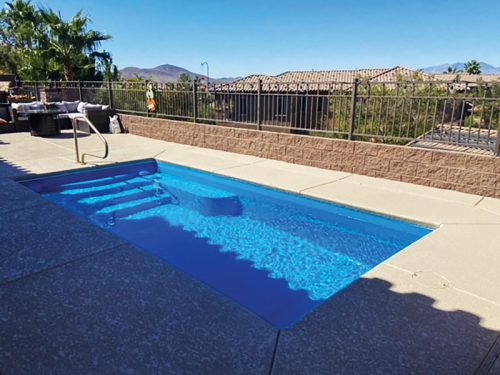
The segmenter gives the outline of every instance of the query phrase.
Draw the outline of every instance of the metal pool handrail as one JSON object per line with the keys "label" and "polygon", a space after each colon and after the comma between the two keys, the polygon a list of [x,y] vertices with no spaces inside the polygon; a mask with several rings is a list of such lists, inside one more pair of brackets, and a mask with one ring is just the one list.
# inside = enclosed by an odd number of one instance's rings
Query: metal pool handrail
{"label": "metal pool handrail", "polygon": [[[73,135],[75,144],[76,160],[79,163],[85,165],[85,156],[90,156],[95,157],[101,159],[106,159],[109,153],[109,147],[107,141],[92,123],[85,115],[82,114],[71,118],[71,121],[73,129]],[[79,148],[78,143],[77,122],[78,118],[84,120],[95,133],[103,143],[105,148],[104,155],[102,156],[97,155],[89,153],[82,153],[80,158]]]}

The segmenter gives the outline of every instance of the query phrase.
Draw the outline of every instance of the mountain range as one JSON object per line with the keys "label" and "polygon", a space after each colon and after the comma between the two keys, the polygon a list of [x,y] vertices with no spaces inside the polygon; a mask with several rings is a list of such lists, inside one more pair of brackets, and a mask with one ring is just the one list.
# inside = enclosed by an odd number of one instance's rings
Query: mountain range
{"label": "mountain range", "polygon": [[[186,74],[191,80],[196,77],[202,74],[192,72],[186,69],[169,64],[164,64],[153,68],[126,67],[120,70],[120,73],[123,78],[131,78],[138,77],[144,79],[152,79],[152,80],[160,83],[177,82],[182,74]],[[231,82],[242,77],[230,77],[214,78],[210,77],[210,82],[223,83]]]}
{"label": "mountain range", "polygon": [[[447,71],[448,67],[455,68],[457,71],[464,70],[465,63],[459,62],[458,63],[437,65],[424,68],[420,69],[425,73],[434,74],[439,74]],[[480,62],[481,74],[500,74],[500,67],[495,67],[489,64],[484,62]]]}
{"label": "mountain range", "polygon": [[[120,70],[120,72],[123,78],[129,78],[138,77],[144,79],[151,79],[159,83],[177,82],[182,74],[186,74],[191,79],[201,75],[200,74],[192,72],[184,68],[169,64],[164,64],[153,68],[126,67]],[[465,63],[459,63],[437,65],[419,69],[425,73],[434,74],[439,74],[447,71],[448,67],[456,68],[458,71],[464,69]],[[500,74],[500,67],[495,67],[484,62],[480,62],[481,70],[481,74]],[[214,78],[210,77],[210,82],[221,83],[226,83],[234,81],[242,77],[230,77]]]}

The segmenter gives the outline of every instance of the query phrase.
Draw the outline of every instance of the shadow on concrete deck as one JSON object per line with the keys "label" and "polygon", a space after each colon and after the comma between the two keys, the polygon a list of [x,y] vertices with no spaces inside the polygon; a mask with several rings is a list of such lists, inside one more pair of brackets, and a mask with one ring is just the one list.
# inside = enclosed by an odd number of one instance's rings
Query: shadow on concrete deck
{"label": "shadow on concrete deck", "polygon": [[[362,278],[323,304],[301,322],[289,330],[281,331],[274,362],[273,374],[309,373],[314,374],[347,373],[402,373],[443,374],[447,373],[464,374],[487,374],[493,368],[495,360],[500,354],[500,347],[494,343],[500,341],[499,330],[488,329],[481,325],[481,318],[473,313],[459,310],[445,311],[435,307],[436,300],[420,293],[399,293],[391,290],[394,286],[391,282],[378,278]],[[500,312],[497,306],[489,306],[496,309]],[[442,300],[450,298],[445,295]],[[499,326],[498,318],[495,324]]]}
{"label": "shadow on concrete deck", "polygon": [[[31,172],[18,166],[10,162],[4,158],[0,156],[0,174],[0,178],[10,178],[12,177],[25,175],[26,174]],[[1,156],[1,145],[0,143],[0,154]]]}

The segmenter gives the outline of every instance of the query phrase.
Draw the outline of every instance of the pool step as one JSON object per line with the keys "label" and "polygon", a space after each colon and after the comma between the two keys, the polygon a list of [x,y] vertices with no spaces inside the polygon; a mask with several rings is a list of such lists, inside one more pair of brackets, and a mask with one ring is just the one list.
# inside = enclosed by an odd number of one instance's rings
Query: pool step
{"label": "pool step", "polygon": [[[199,212],[206,216],[238,216],[242,214],[243,207],[238,196],[232,193],[221,190],[215,193],[204,184],[191,181],[187,182],[173,176],[166,175],[155,178],[151,176],[133,176],[125,174],[109,178],[104,178],[88,181],[68,184],[62,193],[63,199],[63,204],[70,204],[75,201],[84,206],[79,210],[87,216],[101,209],[149,197],[158,196],[163,197],[170,196],[172,202]],[[135,189],[139,191],[133,193],[123,194]],[[92,198],[104,197],[93,202]]]}
{"label": "pool step", "polygon": [[[94,202],[87,202],[84,200],[80,202],[85,205],[88,210],[94,212],[104,208],[121,204],[135,201],[142,200],[146,198],[153,198],[157,196],[156,191],[152,189],[145,190],[137,189],[136,188],[137,192],[130,194],[123,195],[123,192],[121,192],[117,195],[110,195],[110,197]],[[160,198],[166,196],[163,194],[161,194]],[[136,189],[132,189],[131,191]]]}
{"label": "pool step", "polygon": [[89,215],[89,217],[100,225],[104,224],[105,226],[113,225],[115,220],[123,218],[145,211],[164,205],[172,203],[172,197],[163,197],[139,203],[135,205],[117,209],[110,212],[95,212]]}
{"label": "pool step", "polygon": [[157,207],[162,205],[169,204],[173,201],[170,197],[163,197],[140,203],[131,207],[127,207],[119,209],[112,211],[113,215],[117,218],[122,218],[128,216]]}
{"label": "pool step", "polygon": [[[94,197],[114,194],[118,194],[131,189],[145,187],[151,184],[147,181],[136,181],[132,182],[124,182],[117,186],[110,187],[103,189],[91,190],[94,188],[80,189],[75,189],[65,190],[65,194],[62,195],[67,199],[75,201],[84,198]],[[76,190],[81,191],[72,195],[67,193],[72,191]],[[106,186],[105,184],[101,186]]]}
{"label": "pool step", "polygon": [[135,177],[128,174],[119,175],[92,180],[90,180],[81,182],[77,182],[61,185],[62,190],[79,189],[83,189],[96,187],[108,185],[117,183],[129,180]]}

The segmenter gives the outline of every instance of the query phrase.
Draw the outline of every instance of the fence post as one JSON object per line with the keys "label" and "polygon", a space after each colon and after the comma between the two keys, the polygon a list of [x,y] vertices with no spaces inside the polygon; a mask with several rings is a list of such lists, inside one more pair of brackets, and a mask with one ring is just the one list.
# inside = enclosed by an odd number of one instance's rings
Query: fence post
{"label": "fence post", "polygon": [[258,81],[257,100],[257,130],[262,130],[262,112],[261,108],[262,90],[262,81],[260,78]]}
{"label": "fence post", "polygon": [[496,139],[495,148],[494,152],[497,157],[500,157],[500,124],[498,124],[497,131],[497,135]]}
{"label": "fence post", "polygon": [[195,123],[197,122],[198,114],[198,109],[197,90],[197,83],[195,79],[193,79],[193,122]]}
{"label": "fence post", "polygon": [[37,102],[41,99],[39,99],[39,94],[38,81],[35,81],[34,84],[35,98]]}
{"label": "fence post", "polygon": [[81,81],[78,81],[78,86],[79,100],[82,101],[83,101],[82,83]]}
{"label": "fence post", "polygon": [[353,83],[352,91],[351,108],[351,112],[350,127],[348,137],[349,141],[353,139],[353,134],[355,129],[356,105],[358,90],[359,80],[356,78]]}
{"label": "fence post", "polygon": [[148,84],[148,80],[143,80],[143,89],[145,94],[146,100],[146,117],[150,117],[150,111],[148,107],[147,106],[147,98]]}
{"label": "fence post", "polygon": [[110,108],[114,109],[114,101],[112,89],[112,84],[111,80],[108,80],[108,95]]}

